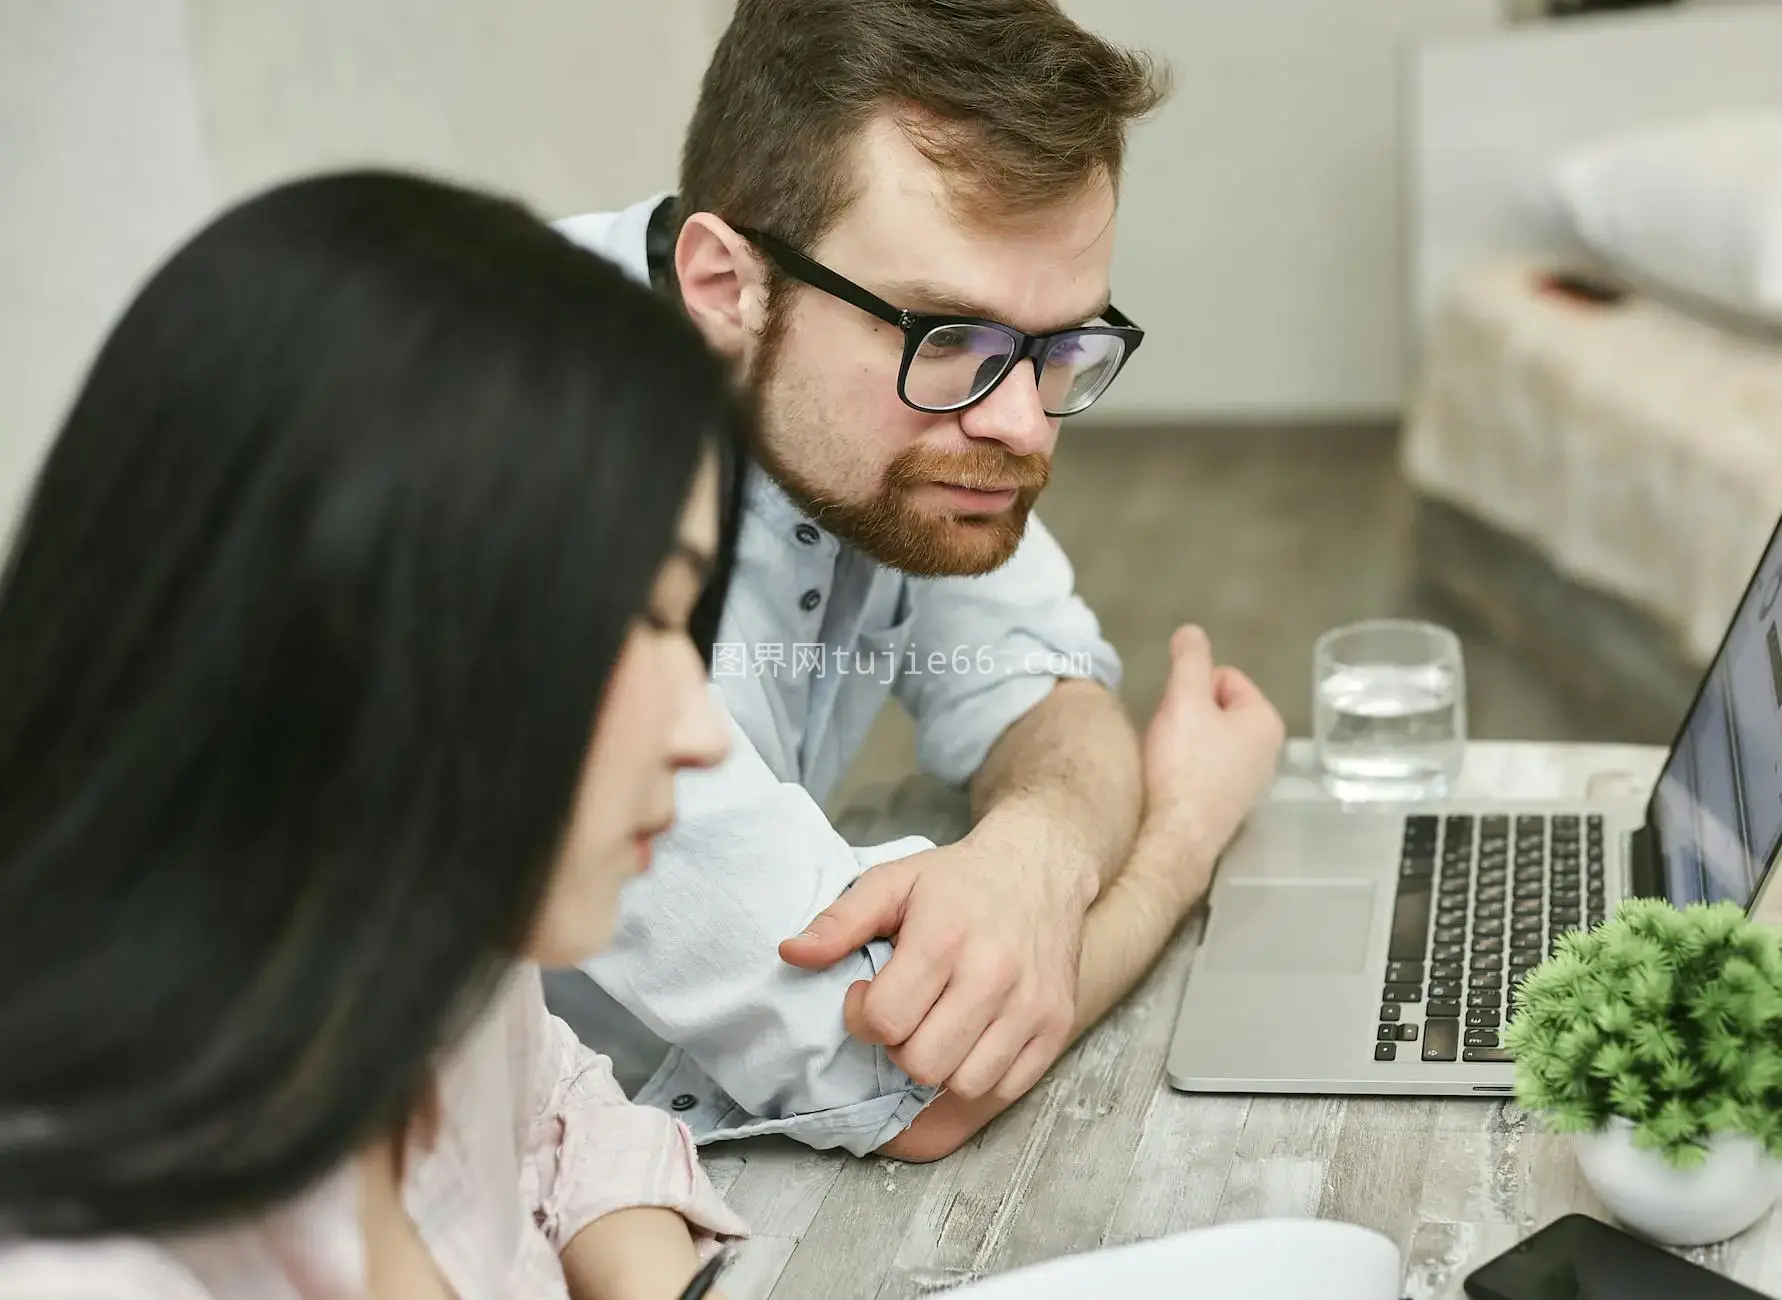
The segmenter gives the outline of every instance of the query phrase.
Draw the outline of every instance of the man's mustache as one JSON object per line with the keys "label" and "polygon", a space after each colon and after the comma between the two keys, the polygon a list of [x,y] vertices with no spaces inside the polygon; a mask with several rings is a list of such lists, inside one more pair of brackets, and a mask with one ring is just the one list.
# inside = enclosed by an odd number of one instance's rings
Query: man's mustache
{"label": "man's mustache", "polygon": [[937,482],[983,491],[1017,490],[1035,494],[1046,486],[1050,473],[1050,457],[1037,454],[1018,456],[1000,447],[984,446],[956,454],[915,447],[897,459],[888,470],[887,478],[892,486],[907,488]]}

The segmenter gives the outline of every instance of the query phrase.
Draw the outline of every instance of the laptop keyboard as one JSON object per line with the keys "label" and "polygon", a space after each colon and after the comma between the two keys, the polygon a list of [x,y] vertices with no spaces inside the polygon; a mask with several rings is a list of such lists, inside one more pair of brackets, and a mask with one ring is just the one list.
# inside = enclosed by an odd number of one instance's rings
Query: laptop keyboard
{"label": "laptop keyboard", "polygon": [[1505,1062],[1511,1058],[1499,1043],[1502,1023],[1514,1010],[1516,984],[1555,949],[1564,931],[1598,925],[1606,913],[1603,821],[1599,815],[1516,816],[1416,815],[1406,819],[1395,908],[1374,1050],[1376,1061],[1396,1061],[1401,1044],[1427,1062]]}

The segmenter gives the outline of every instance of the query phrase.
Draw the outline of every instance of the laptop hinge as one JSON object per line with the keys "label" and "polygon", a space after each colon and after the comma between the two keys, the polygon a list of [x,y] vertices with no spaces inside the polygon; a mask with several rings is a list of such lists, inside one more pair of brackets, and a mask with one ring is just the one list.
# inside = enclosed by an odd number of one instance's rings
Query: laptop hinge
{"label": "laptop hinge", "polygon": [[1657,849],[1656,837],[1649,824],[1634,829],[1630,834],[1628,849],[1628,893],[1630,897],[1665,898],[1664,880]]}

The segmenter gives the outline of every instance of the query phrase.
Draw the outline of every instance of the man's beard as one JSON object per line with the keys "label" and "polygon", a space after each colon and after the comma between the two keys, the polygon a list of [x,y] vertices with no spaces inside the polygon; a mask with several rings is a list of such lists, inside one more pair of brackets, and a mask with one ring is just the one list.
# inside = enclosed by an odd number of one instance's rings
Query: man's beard
{"label": "man's beard", "polygon": [[[890,464],[876,492],[865,501],[844,501],[818,486],[775,453],[763,431],[758,437],[754,453],[764,469],[805,513],[836,537],[891,568],[918,577],[965,576],[987,574],[1005,564],[1017,550],[1034,503],[1049,479],[1050,459],[1041,455],[1017,456],[996,443],[982,442],[963,452],[950,453],[911,446]],[[1016,488],[1016,500],[995,514],[926,513],[911,500],[911,493],[935,482],[990,491]],[[765,385],[773,378],[784,334],[774,321],[765,332],[755,364],[757,413],[766,416]]]}

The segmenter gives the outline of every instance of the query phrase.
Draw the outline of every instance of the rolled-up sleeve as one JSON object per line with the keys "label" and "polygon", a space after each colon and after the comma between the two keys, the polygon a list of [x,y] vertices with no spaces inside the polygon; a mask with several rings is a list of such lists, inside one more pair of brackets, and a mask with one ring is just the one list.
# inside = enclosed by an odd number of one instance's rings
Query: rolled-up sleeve
{"label": "rolled-up sleeve", "polygon": [[567,1025],[547,1012],[542,997],[537,998],[540,1049],[532,1055],[534,1109],[525,1156],[532,1206],[542,1231],[559,1254],[590,1223],[621,1210],[646,1207],[671,1209],[685,1218],[704,1255],[725,1240],[747,1236],[747,1228],[722,1200],[698,1161],[695,1142],[686,1127],[661,1110],[629,1101],[614,1079],[606,1059],[582,1045]]}
{"label": "rolled-up sleeve", "polygon": [[[818,1148],[841,1147],[863,1156],[901,1131],[936,1093],[898,1071],[882,1047],[860,1042],[847,1032],[842,1011],[849,986],[872,977],[890,958],[891,945],[879,940],[821,971],[804,971],[781,960],[778,944],[797,934],[872,865],[934,847],[918,836],[857,850],[840,837],[806,789],[775,776],[726,709],[732,749],[721,766],[677,777],[677,817],[673,829],[658,841],[650,872],[627,887],[613,944],[583,968],[612,998],[674,1049],[662,1079],[709,1080],[722,1092],[721,1113],[708,1116],[711,1135],[739,1136],[776,1131]],[[653,1085],[639,1096],[652,1099],[663,1088]],[[724,709],[724,696],[714,685],[713,698]]]}
{"label": "rolled-up sleeve", "polygon": [[1093,679],[1113,690],[1119,686],[1122,665],[1112,646],[1102,637],[1098,619],[1074,590],[1074,571],[1062,548],[1034,515],[1015,555],[1000,569],[981,577],[940,579],[925,584],[918,599],[908,665],[893,689],[917,725],[918,759],[923,769],[952,784],[963,784],[974,775],[999,737],[1066,678]]}

